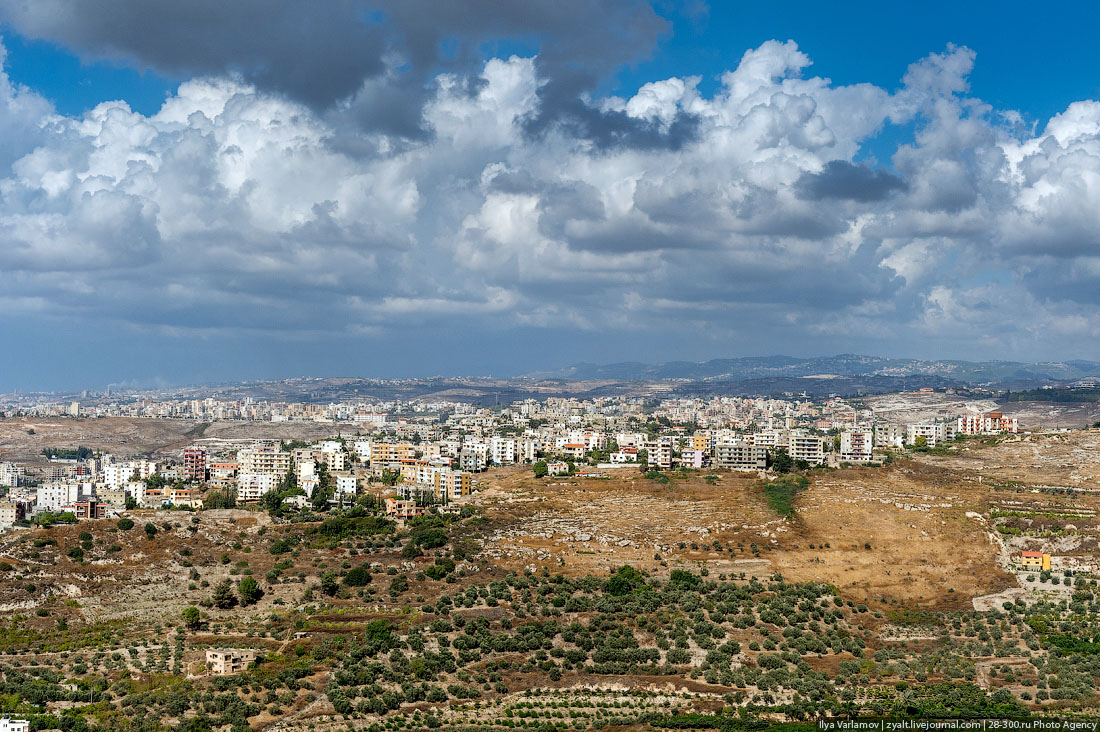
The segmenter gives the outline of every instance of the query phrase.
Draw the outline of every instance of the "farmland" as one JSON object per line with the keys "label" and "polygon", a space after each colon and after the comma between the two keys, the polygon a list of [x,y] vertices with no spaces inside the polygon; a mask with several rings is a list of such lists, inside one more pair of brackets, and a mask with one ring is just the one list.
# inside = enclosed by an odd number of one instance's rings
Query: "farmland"
{"label": "farmland", "polygon": [[[14,532],[0,538],[0,604],[8,618],[0,627],[4,711],[33,717],[42,729],[213,730],[736,728],[844,714],[982,716],[1096,713],[1097,658],[1097,432],[1072,432],[961,444],[945,455],[919,454],[880,468],[813,470],[782,486],[753,474],[679,470],[648,476],[633,469],[608,469],[603,477],[536,477],[521,467],[489,471],[460,517],[427,517],[402,526],[378,517],[370,496],[343,512],[270,516],[262,511],[131,511],[128,518]],[[240,674],[214,677],[203,665],[211,647],[252,648],[259,660]],[[1028,571],[1017,564],[1024,549],[1048,551],[1055,561],[1050,572]],[[261,596],[245,595],[246,580],[255,580]]]}

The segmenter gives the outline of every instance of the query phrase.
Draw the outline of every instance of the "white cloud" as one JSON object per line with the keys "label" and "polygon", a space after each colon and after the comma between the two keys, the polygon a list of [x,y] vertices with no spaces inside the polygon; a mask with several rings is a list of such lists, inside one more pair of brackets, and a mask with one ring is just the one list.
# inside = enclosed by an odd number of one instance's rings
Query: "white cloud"
{"label": "white cloud", "polygon": [[[877,342],[973,338],[983,347],[1021,353],[1035,334],[1069,343],[1098,322],[1100,280],[1100,102],[1078,101],[1034,134],[1009,110],[995,110],[967,94],[974,52],[954,47],[912,64],[896,94],[868,84],[841,86],[809,74],[810,60],[793,42],[769,42],[747,52],[710,98],[698,93],[698,77],[655,80],[625,98],[590,99],[592,109],[651,125],[659,137],[689,119],[694,129],[681,145],[597,145],[557,125],[536,135],[524,124],[539,112],[542,84],[534,58],[489,59],[474,80],[456,72],[436,76],[422,114],[431,136],[415,141],[347,127],[341,110],[328,114],[230,78],[188,80],[152,117],[107,101],[77,118],[59,117],[42,98],[0,79],[0,153],[11,154],[0,182],[0,264],[8,297],[40,311],[182,332],[278,330],[282,332],[391,335],[412,324],[491,323],[494,328],[633,325],[655,333],[735,334],[772,326],[822,339],[854,333]],[[888,124],[912,124],[916,132],[892,157],[895,175],[859,175],[862,146]],[[856,175],[831,193],[830,173]],[[1047,318],[1062,318],[1063,328],[1044,327]],[[1031,309],[1006,317],[1015,302]]]}

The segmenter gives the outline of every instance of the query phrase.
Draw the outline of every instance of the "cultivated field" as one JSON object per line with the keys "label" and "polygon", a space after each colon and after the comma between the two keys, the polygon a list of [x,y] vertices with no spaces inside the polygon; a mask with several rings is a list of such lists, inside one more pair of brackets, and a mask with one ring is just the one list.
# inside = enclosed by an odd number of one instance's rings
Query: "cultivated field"
{"label": "cultivated field", "polygon": [[[943,715],[1096,714],[1097,559],[1100,431],[964,442],[946,454],[913,454],[880,468],[809,471],[806,487],[778,504],[761,476],[709,471],[675,471],[648,477],[634,469],[610,470],[607,478],[534,478],[528,469],[514,468],[485,473],[463,517],[395,526],[366,505],[333,515],[238,511],[132,511],[131,524],[112,520],[13,532],[0,536],[0,658],[5,710],[56,726],[118,730],[207,730],[568,729],[735,728],[830,714]],[[241,674],[215,678],[203,666],[209,647],[251,648],[261,662]],[[263,597],[219,607],[215,590],[228,580],[231,591],[257,579]],[[1025,548],[1051,553],[1054,571],[1024,570],[1019,562]],[[154,438],[167,446],[180,437],[167,430]],[[181,613],[190,606],[201,612],[189,625]]]}

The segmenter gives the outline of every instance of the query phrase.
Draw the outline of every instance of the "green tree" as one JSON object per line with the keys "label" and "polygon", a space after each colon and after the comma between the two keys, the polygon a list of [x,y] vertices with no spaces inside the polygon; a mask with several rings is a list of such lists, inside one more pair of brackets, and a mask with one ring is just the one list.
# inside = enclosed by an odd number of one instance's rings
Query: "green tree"
{"label": "green tree", "polygon": [[372,581],[372,577],[366,565],[361,565],[350,570],[344,578],[343,583],[348,586],[353,587],[359,587],[367,585]]}
{"label": "green tree", "polygon": [[245,576],[238,584],[237,588],[242,605],[246,606],[257,603],[263,597],[264,593],[255,579],[250,576]]}
{"label": "green tree", "polygon": [[236,605],[238,600],[230,580],[226,579],[215,587],[211,600],[213,605],[221,609],[230,609]]}
{"label": "green tree", "polygon": [[339,583],[335,572],[330,571],[323,573],[320,579],[320,586],[321,590],[325,595],[334,596],[339,589]]}
{"label": "green tree", "polygon": [[533,464],[533,470],[535,478],[541,478],[548,475],[548,466],[546,460],[539,460]]}
{"label": "green tree", "polygon": [[182,611],[181,616],[185,624],[189,629],[194,630],[200,626],[201,622],[201,617],[199,609],[193,606],[189,606]]}
{"label": "green tree", "polygon": [[768,452],[768,465],[778,473],[788,473],[794,468],[794,463],[786,448],[780,447]]}
{"label": "green tree", "polygon": [[648,472],[648,452],[645,448],[637,450],[637,461],[639,468],[643,473]]}
{"label": "green tree", "polygon": [[144,525],[144,530],[149,538],[153,538],[157,533],[157,528],[154,523],[149,522]]}
{"label": "green tree", "polygon": [[128,518],[121,518],[117,523],[117,528],[121,530],[127,531],[133,528],[135,524],[134,521]]}

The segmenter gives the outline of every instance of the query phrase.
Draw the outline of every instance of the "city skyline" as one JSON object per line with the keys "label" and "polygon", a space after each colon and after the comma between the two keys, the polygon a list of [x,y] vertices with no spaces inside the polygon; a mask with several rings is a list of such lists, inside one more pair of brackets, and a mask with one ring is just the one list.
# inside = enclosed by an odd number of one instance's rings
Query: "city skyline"
{"label": "city skyline", "polygon": [[1073,9],[1080,22],[1067,25],[1056,13],[1019,23],[1022,6],[953,8],[950,17],[856,4],[844,18],[802,2],[781,10],[617,2],[536,4],[511,13],[477,1],[430,14],[414,3],[352,3],[305,9],[291,3],[200,4],[199,13],[119,0],[88,3],[54,0],[30,5],[0,0],[0,277],[4,304],[0,391],[90,388],[111,382],[150,386],[341,374],[370,376],[515,375],[582,362],[699,360],[765,354],[871,353],[891,357],[1100,361],[1100,207],[1100,91],[1088,73],[1087,33],[1098,11]]}

